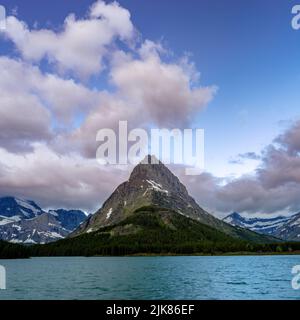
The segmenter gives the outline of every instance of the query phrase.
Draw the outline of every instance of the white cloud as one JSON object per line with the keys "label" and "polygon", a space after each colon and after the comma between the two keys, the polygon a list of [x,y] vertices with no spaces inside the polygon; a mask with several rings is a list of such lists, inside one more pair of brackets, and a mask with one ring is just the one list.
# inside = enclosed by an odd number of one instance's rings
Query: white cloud
{"label": "white cloud", "polygon": [[88,161],[78,157],[63,157],[58,155],[48,148],[40,144],[35,144],[34,152],[25,156],[18,155],[10,153],[0,148],[0,196],[13,195],[34,200],[43,207],[56,207],[79,208],[90,212],[100,207],[102,203],[110,194],[120,182],[127,178],[127,172],[115,168],[100,166],[93,160]]}
{"label": "white cloud", "polygon": [[62,31],[57,32],[47,29],[31,30],[26,23],[13,16],[8,16],[7,21],[6,36],[12,40],[24,58],[30,61],[38,62],[45,58],[51,63],[55,63],[61,72],[70,71],[75,74],[84,77],[99,73],[103,67],[103,58],[109,52],[108,49],[117,38],[124,41],[132,39],[135,31],[130,19],[130,13],[115,2],[106,5],[103,1],[97,1],[90,9],[88,17],[84,19],[76,19],[75,14],[70,14],[65,20]]}
{"label": "white cloud", "polygon": [[189,64],[187,60],[165,63],[161,56],[165,51],[161,45],[146,40],[138,50],[138,57],[121,51],[115,52],[110,73],[111,84],[115,86],[115,91],[110,93],[102,93],[97,105],[88,114],[80,127],[70,133],[60,135],[53,144],[58,152],[79,152],[85,157],[91,158],[95,157],[97,146],[95,138],[99,129],[110,128],[117,132],[119,120],[128,120],[129,130],[136,127],[147,128],[151,127],[184,128],[191,124],[194,115],[203,109],[213,97],[216,91],[216,87],[200,87],[197,74],[192,64]]}
{"label": "white cloud", "polygon": [[129,104],[143,110],[141,115],[160,126],[165,126],[170,128],[179,126],[182,127],[189,124],[195,114],[203,109],[213,97],[216,91],[216,87],[201,87],[198,82],[194,86],[194,80],[198,79],[198,75],[192,64],[189,64],[186,60],[166,63],[161,59],[161,55],[164,51],[161,45],[146,40],[139,49],[140,59],[121,58],[115,59],[111,72],[111,81],[118,89],[121,95],[127,100]]}
{"label": "white cloud", "polygon": [[24,79],[24,70],[20,68],[18,63],[6,58],[0,57],[0,64],[1,73],[0,82],[0,132],[0,146],[9,150],[16,152],[24,152],[32,149],[31,143],[35,141],[45,140],[49,140],[51,135],[50,125],[51,117],[49,110],[45,109],[39,99],[26,88],[26,79]]}
{"label": "white cloud", "polygon": [[0,93],[1,97],[0,104],[0,146],[12,151],[21,152],[32,150],[31,143],[38,141],[48,141],[54,137],[53,125],[59,128],[68,127],[72,128],[72,122],[78,113],[86,114],[97,104],[100,97],[100,93],[89,89],[80,84],[75,83],[72,79],[66,80],[61,78],[54,74],[43,74],[39,69],[26,63],[1,56],[0,61],[1,76],[0,79]]}
{"label": "white cloud", "polygon": [[54,74],[40,75],[39,79],[34,79],[37,81],[31,85],[33,86],[41,97],[48,105],[51,110],[54,114],[57,120],[70,125],[75,116],[79,113],[86,114],[92,110],[99,102],[101,95],[101,93],[95,90],[91,90],[79,83],[75,83],[73,79],[66,80],[61,78]]}

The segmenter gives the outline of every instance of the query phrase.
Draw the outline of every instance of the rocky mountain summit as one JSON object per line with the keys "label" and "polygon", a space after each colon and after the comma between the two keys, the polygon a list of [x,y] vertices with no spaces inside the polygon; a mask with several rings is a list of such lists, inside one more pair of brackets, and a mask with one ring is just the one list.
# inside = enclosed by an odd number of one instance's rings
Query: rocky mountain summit
{"label": "rocky mountain summit", "polygon": [[143,161],[134,168],[128,180],[117,187],[117,188],[98,211],[83,223],[79,227],[71,236],[76,236],[81,234],[94,232],[102,228],[118,224],[135,213],[141,208],[148,207],[163,208],[183,216],[197,221],[201,223],[214,228],[226,234],[234,237],[248,239],[260,237],[254,233],[237,227],[234,227],[216,218],[201,208],[189,194],[185,186],[179,180],[165,165],[158,161],[155,157],[148,155]]}

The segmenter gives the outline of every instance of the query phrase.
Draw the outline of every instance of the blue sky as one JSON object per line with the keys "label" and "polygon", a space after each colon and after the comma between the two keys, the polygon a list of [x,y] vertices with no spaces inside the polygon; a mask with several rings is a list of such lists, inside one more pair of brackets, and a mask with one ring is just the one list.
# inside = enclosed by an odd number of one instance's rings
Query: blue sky
{"label": "blue sky", "polygon": [[[259,154],[281,133],[286,132],[299,117],[300,92],[299,88],[300,72],[299,63],[300,41],[300,32],[291,28],[292,8],[298,1],[276,0],[254,0],[250,2],[234,0],[205,0],[173,1],[119,0],[119,4],[131,13],[131,21],[139,35],[141,44],[148,38],[155,43],[160,43],[173,54],[164,58],[165,63],[174,64],[176,60],[187,54],[200,76],[200,85],[206,87],[217,86],[217,92],[205,108],[196,114],[193,126],[205,129],[205,145],[206,171],[216,177],[226,177],[237,178],[245,174],[255,174],[255,170],[260,164],[260,160],[244,160],[239,164],[233,163],[240,154],[251,152]],[[13,14],[20,21],[24,21],[30,29],[47,29],[57,33],[61,32],[64,20],[70,13],[75,13],[77,18],[87,18],[87,9],[95,2],[86,0],[76,1],[66,0],[40,1],[0,0],[0,4],[6,7],[8,15]],[[64,80],[71,79],[89,89],[112,90],[112,84],[107,78],[111,70],[107,68],[83,81],[78,78],[58,72],[45,57],[37,62],[29,62],[38,67],[41,73],[50,72]],[[28,62],[24,56],[25,49],[12,39],[0,39],[0,55]],[[85,115],[76,109],[76,116],[72,120],[78,127],[85,119]],[[127,53],[131,50],[121,41],[114,44]],[[57,125],[58,119],[54,118],[53,122]]]}
{"label": "blue sky", "polygon": [[[202,84],[218,86],[218,93],[205,111],[200,114],[196,125],[206,130],[206,169],[218,175],[231,174],[239,174],[253,168],[257,164],[250,161],[242,167],[228,164],[228,160],[238,154],[250,151],[258,152],[274,138],[284,127],[284,121],[289,121],[299,117],[298,104],[300,93],[298,86],[300,75],[299,71],[300,33],[291,28],[291,9],[295,1],[272,1],[252,1],[248,3],[236,0],[222,1],[184,1],[151,1],[127,0],[118,2],[130,11],[133,23],[145,39],[160,40],[178,56],[188,51],[201,74]],[[38,21],[38,27],[48,27],[59,28],[67,15],[72,11],[79,17],[85,15],[87,7],[94,1],[32,1],[5,1],[0,1],[7,9],[8,13],[17,9],[19,19],[26,21],[31,26]],[[7,44],[1,45],[1,52],[7,51]]]}

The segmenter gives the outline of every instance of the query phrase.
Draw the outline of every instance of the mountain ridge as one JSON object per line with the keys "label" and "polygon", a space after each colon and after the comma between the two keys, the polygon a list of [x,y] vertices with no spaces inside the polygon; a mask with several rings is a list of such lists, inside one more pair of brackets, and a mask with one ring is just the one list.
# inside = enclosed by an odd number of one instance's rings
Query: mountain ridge
{"label": "mountain ridge", "polygon": [[64,238],[77,227],[82,221],[86,219],[86,215],[81,210],[72,210],[58,209],[47,211],[40,208],[34,201],[11,197],[0,197],[0,239],[14,243],[22,243],[26,244],[45,243]]}
{"label": "mountain ridge", "polygon": [[222,220],[234,226],[237,226],[262,234],[270,235],[281,239],[287,241],[300,241],[300,213],[296,213],[288,216],[280,215],[270,218],[266,216],[262,217],[246,217],[236,212],[234,212],[229,215]]}

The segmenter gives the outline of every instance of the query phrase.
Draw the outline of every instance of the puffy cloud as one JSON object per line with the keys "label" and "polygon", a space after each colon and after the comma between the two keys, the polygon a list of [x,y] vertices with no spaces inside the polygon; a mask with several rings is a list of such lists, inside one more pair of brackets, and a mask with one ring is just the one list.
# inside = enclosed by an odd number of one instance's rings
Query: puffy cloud
{"label": "puffy cloud", "polygon": [[111,81],[119,90],[121,95],[127,100],[130,105],[143,110],[142,114],[144,118],[160,126],[164,126],[169,128],[173,128],[178,126],[182,127],[191,122],[193,115],[203,109],[213,97],[216,91],[216,87],[201,87],[198,83],[198,75],[192,64],[189,64],[187,60],[166,63],[161,59],[161,55],[164,51],[161,45],[150,41],[146,40],[139,50],[140,59],[115,59],[111,72]]}
{"label": "puffy cloud", "polygon": [[300,121],[296,121],[292,126],[293,127],[282,134],[280,135],[274,141],[280,144],[291,154],[297,154],[300,150]]}
{"label": "puffy cloud", "polygon": [[73,132],[59,137],[54,145],[60,150],[64,149],[63,145],[68,145],[67,150],[76,150],[86,157],[95,157],[96,149],[96,135],[99,129],[108,128],[118,131],[118,124],[120,120],[127,120],[129,129],[137,127],[147,129],[151,127],[166,128],[184,128],[191,124],[194,115],[203,109],[213,97],[216,91],[214,86],[203,87],[199,85],[198,75],[193,65],[186,59],[174,62],[164,62],[161,56],[165,53],[165,49],[159,44],[146,40],[138,50],[138,56],[133,56],[120,51],[115,53],[109,78],[117,91],[110,93],[102,94],[99,104],[87,116],[80,127]]}
{"label": "puffy cloud", "polygon": [[76,19],[75,14],[70,14],[65,20],[63,28],[59,33],[48,29],[43,29],[37,30],[29,28],[26,23],[13,16],[8,16],[7,21],[6,36],[12,40],[22,55],[26,60],[38,62],[44,58],[48,59],[49,62],[57,65],[58,69],[64,72],[70,71],[77,75],[84,77],[99,73],[103,67],[103,58],[109,52],[107,47],[111,46],[115,39],[119,39],[124,41],[132,39],[134,32],[134,28],[131,22],[129,11],[121,7],[115,2],[106,5],[103,1],[97,1],[92,6],[89,11],[87,18],[83,19]]}
{"label": "puffy cloud", "polygon": [[63,79],[54,74],[48,74],[44,75],[40,74],[31,85],[37,93],[50,109],[58,122],[61,122],[61,125],[70,125],[78,114],[87,115],[92,109],[98,105],[102,93],[95,90],[91,90],[79,83],[77,83],[72,79]]}
{"label": "puffy cloud", "polygon": [[263,166],[258,169],[258,176],[260,180],[264,187],[269,188],[274,188],[282,186],[291,183],[295,183],[300,185],[300,158],[299,154],[295,154],[291,155],[284,150],[273,146],[269,146],[266,151],[263,160]]}
{"label": "puffy cloud", "polygon": [[6,92],[2,93],[0,88],[1,101],[0,104],[0,145],[8,150],[13,151],[17,153],[32,150],[31,143],[35,141],[46,140],[50,138],[51,134],[49,128],[50,117],[49,112],[42,107],[37,99],[33,96],[20,94],[15,97],[8,94]]}
{"label": "puffy cloud", "polygon": [[16,155],[0,149],[0,196],[13,195],[34,200],[43,207],[55,207],[80,208],[89,212],[98,209],[102,203],[110,194],[118,184],[127,178],[127,172],[116,168],[100,166],[94,161],[83,160],[79,157],[61,157],[45,146],[39,144],[35,145],[34,152],[26,156]]}
{"label": "puffy cloud", "polygon": [[108,28],[114,35],[119,36],[121,40],[127,40],[131,38],[134,32],[134,27],[131,21],[131,17],[130,12],[126,9],[122,7],[115,1],[107,5],[104,1],[97,0],[91,7],[90,12],[90,17],[94,19],[103,19]]}
{"label": "puffy cloud", "polygon": [[0,60],[1,77],[0,78],[0,93],[1,97],[0,104],[0,146],[14,152],[19,152],[32,151],[31,143],[39,141],[45,141],[49,142],[55,134],[53,126],[60,128],[68,126],[72,128],[71,124],[78,113],[86,114],[97,104],[100,94],[87,88],[80,84],[75,83],[72,79],[65,80],[53,74],[43,74],[38,67],[31,66],[26,63],[2,56]]}
{"label": "puffy cloud", "polygon": [[136,111],[134,108],[130,108],[124,100],[109,94],[103,94],[97,107],[92,110],[85,118],[82,124],[72,132],[59,135],[53,142],[54,149],[60,153],[77,153],[86,158],[95,158],[97,148],[96,137],[98,130],[106,128],[113,129],[117,135],[119,120],[128,120],[131,124],[135,123],[138,116]]}
{"label": "puffy cloud", "polygon": [[0,64],[1,73],[0,82],[0,129],[0,146],[9,150],[16,152],[22,152],[32,150],[31,143],[35,141],[48,140],[51,136],[51,131],[49,127],[51,116],[49,111],[44,108],[40,100],[26,88],[23,69],[18,68],[18,63],[6,58],[0,57]]}

